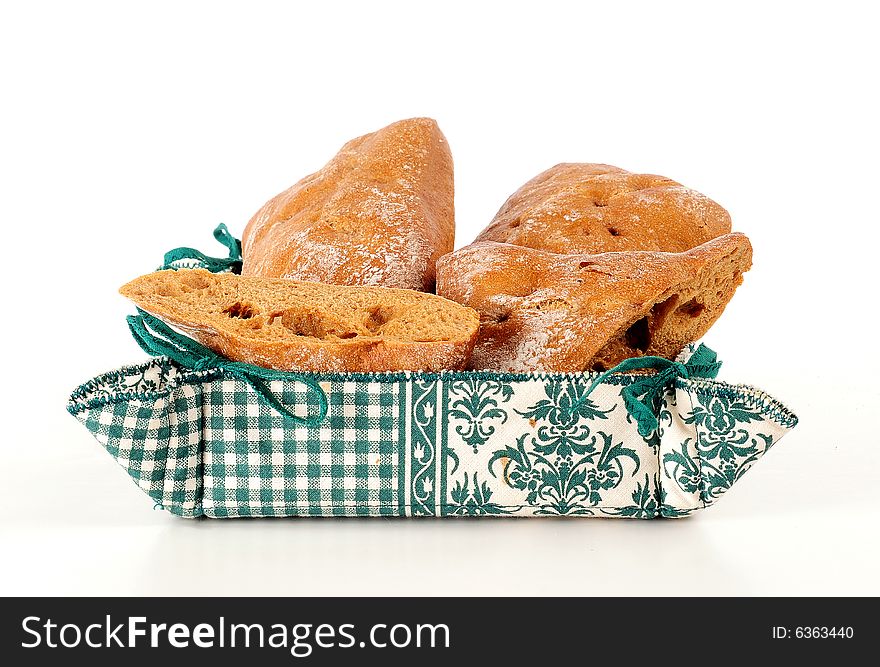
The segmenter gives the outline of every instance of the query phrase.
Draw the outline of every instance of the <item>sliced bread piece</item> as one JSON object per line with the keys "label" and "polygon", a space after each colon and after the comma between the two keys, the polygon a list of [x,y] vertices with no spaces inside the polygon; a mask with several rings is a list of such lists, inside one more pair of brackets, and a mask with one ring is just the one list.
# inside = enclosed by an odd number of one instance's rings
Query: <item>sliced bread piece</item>
{"label": "sliced bread piece", "polygon": [[638,174],[605,164],[563,163],[546,170],[525,184],[508,198],[488,227],[475,240],[504,242],[562,254],[596,253],[638,250],[682,252],[731,231],[731,220],[727,211],[711,199],[666,177],[647,174]]}
{"label": "sliced bread piece", "polygon": [[470,368],[520,372],[606,370],[626,358],[649,355],[674,358],[685,345],[700,338],[718,318],[751,264],[751,245],[745,235],[732,232],[683,253],[633,251],[590,255],[560,255],[508,244],[486,242],[473,244],[442,258],[438,264],[438,294],[476,309],[480,313],[481,325]]}
{"label": "sliced bread piece", "polygon": [[475,311],[437,296],[416,291],[376,287],[357,287],[213,273],[200,269],[174,271],[161,271],[140,277],[123,286],[119,292],[136,303],[139,307],[180,329],[209,348],[229,359],[281,370],[368,372],[395,370],[434,371],[466,367],[478,331],[479,319]]}
{"label": "sliced bread piece", "polygon": [[351,140],[322,168],[271,199],[252,218],[242,234],[243,274],[350,285],[374,285],[434,292],[436,259],[454,249],[453,164],[449,146],[437,123],[431,118],[415,118],[399,121],[377,131]]}

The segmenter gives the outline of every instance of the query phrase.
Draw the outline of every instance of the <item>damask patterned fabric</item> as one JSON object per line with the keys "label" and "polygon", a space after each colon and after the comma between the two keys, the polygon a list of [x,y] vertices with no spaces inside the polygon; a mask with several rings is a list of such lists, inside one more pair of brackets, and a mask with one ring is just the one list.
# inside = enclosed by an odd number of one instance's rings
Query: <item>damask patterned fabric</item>
{"label": "damask patterned fabric", "polygon": [[[640,434],[621,397],[621,389],[642,376],[610,374],[587,398],[583,397],[595,373],[521,375],[480,372],[353,374],[313,374],[328,398],[328,413],[319,426],[301,426],[271,410],[247,384],[216,369],[194,373],[160,357],[142,365],[122,368],[89,381],[72,393],[68,408],[155,502],[178,516],[484,516],[680,517],[716,502],[798,419],[777,401],[755,388],[704,379],[678,379],[653,401],[659,424],[647,437]],[[294,381],[273,381],[269,388],[301,417],[316,413],[319,401],[309,387]],[[685,362],[695,348],[690,346],[678,360]]]}

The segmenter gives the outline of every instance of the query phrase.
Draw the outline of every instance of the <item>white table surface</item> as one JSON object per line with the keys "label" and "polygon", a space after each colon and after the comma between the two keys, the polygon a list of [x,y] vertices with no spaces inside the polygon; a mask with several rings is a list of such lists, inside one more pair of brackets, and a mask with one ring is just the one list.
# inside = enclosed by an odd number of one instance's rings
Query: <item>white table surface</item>
{"label": "white table surface", "polygon": [[[877,357],[877,107],[872,64],[880,61],[876,40],[857,3],[826,12],[812,7],[738,6],[735,14],[703,5],[624,7],[549,4],[427,11],[410,5],[369,9],[357,3],[340,15],[319,6],[150,3],[141,8],[107,3],[56,4],[46,21],[43,4],[4,8],[0,36],[3,84],[0,220],[4,220],[2,436],[0,447],[0,595],[128,595],[324,595],[879,594],[880,368]],[[802,421],[713,508],[681,521],[569,520],[182,520],[157,510],[64,407],[70,389],[101,371],[143,359],[123,324],[130,307],[114,292],[120,283],[157,265],[163,251],[180,244],[216,253],[210,230],[224,220],[237,235],[261,202],[325,162],[346,139],[418,113],[437,117],[456,158],[458,246],[475,236],[514,188],[557,161],[599,161],[671,176],[718,199],[755,244],[755,267],[706,341],[725,362],[721,378],[755,384],[788,404]]]}

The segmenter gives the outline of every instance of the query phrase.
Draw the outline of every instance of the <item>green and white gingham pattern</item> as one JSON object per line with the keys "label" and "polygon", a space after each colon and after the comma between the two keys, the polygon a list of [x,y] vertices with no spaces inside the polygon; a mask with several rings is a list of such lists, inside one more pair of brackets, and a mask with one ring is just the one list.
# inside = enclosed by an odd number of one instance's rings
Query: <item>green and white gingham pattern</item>
{"label": "green and white gingham pattern", "polygon": [[[684,516],[715,501],[797,421],[795,416],[759,390],[713,380],[679,380],[655,403],[659,426],[643,438],[624,406],[620,389],[640,376],[610,375],[588,397],[584,392],[596,375],[584,373],[515,375],[481,372],[350,374],[313,374],[328,398],[328,413],[319,426],[300,426],[269,408],[249,385],[218,370],[191,372],[161,358],[98,377],[74,391],[68,406],[155,502],[179,516],[406,516],[557,515],[643,518]],[[269,388],[300,417],[315,414],[319,406],[314,390],[299,381],[273,381]]]}
{"label": "green and white gingham pattern", "polygon": [[[398,383],[330,380],[321,383],[328,397],[328,414],[320,428],[296,425],[255,400],[253,392],[239,379],[216,380],[204,394],[204,484],[203,511],[210,516],[368,515],[373,514],[388,515],[397,513],[400,502],[395,481],[398,458],[400,398]],[[317,402],[304,385],[274,380],[270,386],[286,405],[298,406],[297,413],[304,416],[317,409]]]}
{"label": "green and white gingham pattern", "polygon": [[[201,396],[204,384],[197,382],[180,383],[180,371],[166,360],[158,359],[148,364],[114,371],[98,377],[78,389],[72,398],[78,408],[77,416],[116,460],[155,502],[183,516],[193,516],[201,513],[201,463],[202,423]],[[197,380],[199,376],[190,376],[187,380]]]}

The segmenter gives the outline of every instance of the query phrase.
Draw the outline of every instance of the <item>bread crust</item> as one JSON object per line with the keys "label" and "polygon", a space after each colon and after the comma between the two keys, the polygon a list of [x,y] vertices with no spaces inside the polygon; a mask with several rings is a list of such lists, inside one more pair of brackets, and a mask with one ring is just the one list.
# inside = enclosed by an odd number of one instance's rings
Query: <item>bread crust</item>
{"label": "bread crust", "polygon": [[584,163],[563,163],[546,170],[525,184],[509,197],[488,227],[475,240],[502,242],[563,254],[594,253],[639,250],[682,252],[731,231],[731,221],[728,212],[711,199],[664,176],[632,173],[611,165]]}
{"label": "bread crust", "polygon": [[513,245],[490,242],[475,243],[442,258],[438,264],[438,294],[478,310],[481,322],[480,331],[471,359],[471,368],[518,372],[606,370],[628,357],[651,355],[674,358],[686,343],[698,340],[720,315],[751,263],[751,246],[744,234],[730,233],[682,253],[635,251],[581,255],[560,255]]}
{"label": "bread crust", "polygon": [[375,372],[401,370],[430,371],[466,368],[480,324],[475,311],[433,295],[415,291],[378,287],[347,286],[212,273],[199,269],[174,271],[161,271],[138,278],[120,288],[120,292],[146,311],[174,326],[227,359],[287,371],[344,372]]}
{"label": "bread crust", "polygon": [[376,285],[433,292],[436,260],[454,248],[454,190],[452,157],[447,141],[433,118],[416,118],[399,121],[377,131],[349,141],[322,169],[308,176],[267,202],[251,219],[243,234],[243,275],[247,275],[352,285]]}

